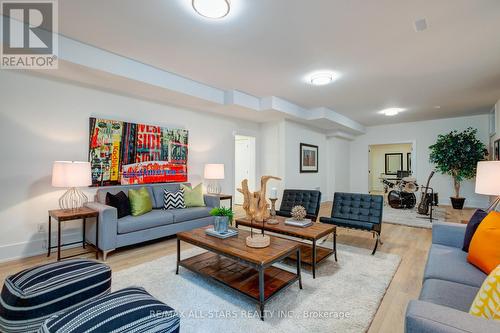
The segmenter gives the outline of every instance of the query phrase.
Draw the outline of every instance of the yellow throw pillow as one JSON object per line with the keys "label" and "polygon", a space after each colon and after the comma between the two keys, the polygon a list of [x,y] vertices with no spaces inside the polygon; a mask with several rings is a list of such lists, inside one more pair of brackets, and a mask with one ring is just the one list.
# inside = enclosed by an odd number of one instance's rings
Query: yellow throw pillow
{"label": "yellow throw pillow", "polygon": [[500,320],[500,264],[492,271],[484,281],[473,302],[469,312],[470,314],[487,319]]}
{"label": "yellow throw pillow", "polygon": [[203,193],[203,187],[201,182],[200,184],[193,188],[190,187],[183,184],[180,185],[180,186],[184,193],[184,199],[186,208],[193,207],[203,207],[205,206]]}
{"label": "yellow throw pillow", "polygon": [[131,216],[139,216],[147,213],[152,211],[152,201],[149,192],[144,186],[137,190],[131,188],[128,193],[131,209]]}

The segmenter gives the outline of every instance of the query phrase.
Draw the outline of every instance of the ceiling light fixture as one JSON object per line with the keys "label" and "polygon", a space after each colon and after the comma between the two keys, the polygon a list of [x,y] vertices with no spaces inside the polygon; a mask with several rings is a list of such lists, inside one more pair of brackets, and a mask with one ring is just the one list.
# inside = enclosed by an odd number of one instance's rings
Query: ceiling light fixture
{"label": "ceiling light fixture", "polygon": [[380,111],[378,112],[381,114],[383,114],[387,116],[394,116],[400,113],[401,112],[405,111],[407,109],[402,108],[398,108],[392,107],[394,108],[387,108]]}
{"label": "ceiling light fixture", "polygon": [[317,72],[315,73],[310,75],[308,80],[310,84],[319,86],[324,85],[330,84],[332,82],[337,78],[335,74],[332,72]]}
{"label": "ceiling light fixture", "polygon": [[195,11],[200,15],[207,18],[214,19],[219,19],[223,18],[229,14],[230,10],[230,0],[192,0],[192,6]]}

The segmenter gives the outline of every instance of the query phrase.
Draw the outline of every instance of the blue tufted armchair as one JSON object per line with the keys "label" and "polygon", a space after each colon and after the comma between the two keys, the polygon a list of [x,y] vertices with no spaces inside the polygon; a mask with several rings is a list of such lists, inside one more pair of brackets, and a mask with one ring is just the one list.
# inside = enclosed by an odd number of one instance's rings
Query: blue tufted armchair
{"label": "blue tufted armchair", "polygon": [[280,208],[276,213],[277,215],[287,217],[291,217],[291,211],[294,206],[299,205],[303,206],[306,210],[307,213],[306,218],[311,219],[314,223],[317,219],[321,202],[321,192],[314,190],[307,190],[285,189],[283,195],[281,203]]}
{"label": "blue tufted armchair", "polygon": [[348,193],[336,192],[334,195],[334,200],[332,208],[331,217],[321,217],[319,222],[331,224],[341,227],[366,231],[371,232],[376,236],[376,242],[372,254],[375,254],[379,242],[382,245],[380,238],[382,221],[383,205],[383,196],[379,195]]}

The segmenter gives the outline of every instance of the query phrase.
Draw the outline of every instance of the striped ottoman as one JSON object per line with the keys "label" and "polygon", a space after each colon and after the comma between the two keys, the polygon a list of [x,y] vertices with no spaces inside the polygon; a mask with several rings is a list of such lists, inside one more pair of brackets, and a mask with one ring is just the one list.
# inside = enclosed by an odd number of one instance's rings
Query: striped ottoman
{"label": "striped ottoman", "polygon": [[46,319],[56,314],[109,293],[111,282],[111,269],[106,265],[93,260],[79,259],[73,259],[37,266],[8,277],[5,281],[0,298],[0,332],[36,332]]}
{"label": "striped ottoman", "polygon": [[136,287],[131,287],[114,292],[74,309],[59,314],[47,320],[40,329],[39,333],[105,333],[109,332],[118,333],[157,333],[178,333],[180,328],[180,318],[174,310],[153,297],[142,288]]}

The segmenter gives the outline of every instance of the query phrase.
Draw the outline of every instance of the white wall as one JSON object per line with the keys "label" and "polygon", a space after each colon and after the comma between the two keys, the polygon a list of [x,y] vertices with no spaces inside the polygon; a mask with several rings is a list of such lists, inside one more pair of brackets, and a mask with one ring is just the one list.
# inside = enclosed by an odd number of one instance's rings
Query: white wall
{"label": "white wall", "polygon": [[[337,138],[327,138],[324,132],[314,128],[287,120],[261,124],[262,151],[261,170],[262,174],[267,174],[281,177],[282,181],[269,183],[268,188],[277,186],[280,195],[285,188],[306,189],[320,189],[322,193],[322,201],[332,200],[334,191],[349,191],[350,169],[350,150],[349,141]],[[318,173],[300,173],[300,142],[319,146],[319,164]],[[278,199],[277,206],[281,203]]]}
{"label": "white wall", "polygon": [[[285,123],[285,139],[284,143],[285,151],[285,171],[286,187],[293,189],[307,189],[311,190],[318,189],[323,192],[326,191],[327,177],[327,142],[325,134],[307,126],[286,120]],[[318,146],[318,173],[300,173],[300,143],[310,144]]]}
{"label": "white wall", "polygon": [[[204,163],[224,163],[226,167],[225,180],[221,182],[223,191],[231,193],[234,189],[234,132],[257,137],[257,157],[260,153],[260,127],[257,123],[178,108],[108,93],[11,71],[0,71],[0,153],[2,157],[0,180],[2,191],[0,203],[0,261],[9,258],[28,256],[42,252],[46,233],[37,233],[38,224],[47,224],[47,210],[57,208],[59,196],[64,192],[51,187],[51,169],[53,160],[88,160],[88,117],[93,116],[136,122],[150,123],[168,127],[185,128],[189,130],[189,181],[196,184],[202,181]],[[74,237],[79,237],[75,229],[67,229],[67,233]],[[88,189],[87,193],[92,199],[94,190]],[[260,174],[259,163],[256,174]],[[80,223],[73,226],[80,228]]]}
{"label": "white wall", "polygon": [[244,179],[248,179],[248,185],[251,189],[255,188],[256,180],[256,139],[253,137],[236,135],[235,138],[235,179],[234,200],[234,204],[243,204],[244,199],[243,194],[236,190],[241,187],[241,184]]}
{"label": "white wall", "polygon": [[[269,175],[279,177],[283,180],[280,181],[272,180],[268,182],[267,189],[268,193],[271,188],[276,187],[278,192],[278,197],[281,197],[281,194],[285,188],[285,151],[284,147],[285,133],[285,121],[277,121],[275,122],[265,123],[261,124],[261,153],[260,157],[261,175]],[[281,202],[279,199],[276,203],[278,208]],[[259,188],[261,183],[257,184]]]}
{"label": "white wall", "polygon": [[327,179],[326,190],[322,194],[323,201],[332,201],[333,199],[334,192],[350,192],[350,176],[351,172],[350,163],[351,149],[349,141],[342,139],[333,137],[328,139],[327,146]]}
{"label": "white wall", "polygon": [[[368,146],[375,144],[384,144],[404,142],[415,142],[414,150],[416,165],[413,165],[415,171],[414,175],[419,184],[425,183],[432,167],[429,161],[429,146],[435,143],[438,134],[444,134],[454,129],[462,130],[470,126],[478,129],[478,136],[486,145],[488,141],[488,115],[483,115],[476,116],[444,119],[380,126],[368,127],[367,133],[356,138],[351,144],[351,162],[350,191],[366,193],[368,189]],[[431,186],[439,193],[441,203],[449,205],[449,197],[453,195],[453,186],[450,176],[436,174],[431,182]],[[463,182],[461,190],[461,195],[467,198],[465,205],[475,207],[483,207],[488,205],[488,198],[474,193],[474,180]]]}

